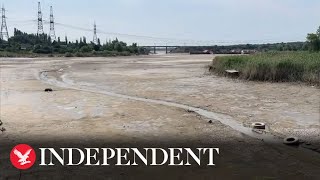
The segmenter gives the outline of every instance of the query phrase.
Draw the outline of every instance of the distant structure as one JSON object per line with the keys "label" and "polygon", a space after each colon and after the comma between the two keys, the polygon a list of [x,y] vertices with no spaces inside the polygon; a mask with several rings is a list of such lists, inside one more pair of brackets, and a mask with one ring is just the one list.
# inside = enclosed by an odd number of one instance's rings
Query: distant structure
{"label": "distant structure", "polygon": [[53,9],[51,5],[50,8],[50,30],[49,35],[52,41],[56,40],[55,30],[54,23]]}
{"label": "distant structure", "polygon": [[2,13],[2,17],[1,32],[1,40],[7,40],[9,39],[8,30],[6,22],[6,18],[5,11],[6,11],[3,5],[1,9]]}
{"label": "distant structure", "polygon": [[94,22],[94,31],[93,42],[94,44],[98,44],[97,31],[96,22]]}
{"label": "distant structure", "polygon": [[43,22],[42,18],[41,5],[39,1],[38,4],[38,29],[37,34],[39,35],[40,34],[44,34],[43,27]]}

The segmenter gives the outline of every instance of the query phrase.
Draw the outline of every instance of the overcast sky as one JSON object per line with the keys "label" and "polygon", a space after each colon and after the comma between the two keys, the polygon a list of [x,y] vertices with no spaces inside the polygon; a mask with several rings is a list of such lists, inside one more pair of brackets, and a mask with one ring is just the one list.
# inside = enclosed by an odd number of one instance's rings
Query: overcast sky
{"label": "overcast sky", "polygon": [[[108,32],[165,38],[169,38],[169,40],[163,39],[152,39],[100,33],[98,35],[103,43],[106,39],[117,37],[121,40],[130,41],[135,41],[141,44],[151,44],[155,43],[159,44],[196,43],[206,44],[231,43],[248,43],[294,41],[304,41],[307,33],[316,31],[317,27],[320,26],[320,0],[163,0],[159,1],[151,0],[39,0],[42,4],[43,18],[48,21],[50,5],[54,6],[55,21],[60,23],[88,29],[93,29],[93,24],[96,20],[98,31]],[[7,23],[12,36],[14,27],[30,33],[36,33],[37,29],[37,23],[29,21],[37,19],[37,0],[1,0],[7,11]],[[71,41],[80,36],[85,36],[91,41],[93,34],[90,32],[68,28],[60,25],[56,25],[56,35],[63,37],[67,35]],[[49,25],[45,23],[44,28],[45,32],[49,32]]]}

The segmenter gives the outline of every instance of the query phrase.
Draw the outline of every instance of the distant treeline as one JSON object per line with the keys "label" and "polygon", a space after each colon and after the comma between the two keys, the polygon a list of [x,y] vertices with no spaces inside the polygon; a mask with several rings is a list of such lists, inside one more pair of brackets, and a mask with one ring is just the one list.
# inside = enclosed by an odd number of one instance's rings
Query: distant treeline
{"label": "distant treeline", "polygon": [[262,44],[250,44],[230,45],[220,46],[216,45],[214,46],[206,46],[192,47],[194,46],[186,47],[180,47],[174,50],[172,50],[172,52],[177,53],[200,53],[202,52],[207,53],[212,52],[210,53],[221,54],[240,54],[244,49],[246,53],[250,53],[256,51],[262,52],[273,51],[304,51],[308,50],[308,43],[306,42],[291,42],[289,43],[284,43]]}
{"label": "distant treeline", "polygon": [[68,41],[68,37],[66,37],[62,40],[58,36],[57,40],[53,40],[46,34],[42,34],[38,35],[25,33],[17,29],[14,29],[14,36],[10,37],[8,41],[0,40],[0,56],[15,56],[19,56],[20,53],[25,55],[30,54],[63,55],[69,57],[76,56],[111,56],[124,55],[139,54],[143,54],[147,53],[146,49],[138,47],[136,43],[128,46],[125,42],[120,41],[117,39],[103,43],[102,44],[99,38],[97,43],[89,42],[87,41],[86,37],[82,37],[74,42]]}
{"label": "distant treeline", "polygon": [[225,54],[238,54],[243,53],[250,54],[256,52],[282,51],[316,51],[314,52],[320,51],[320,26],[316,33],[311,33],[307,35],[307,41],[305,42],[296,42],[280,43],[258,44],[249,44],[231,45],[221,46],[215,45],[217,46],[188,47],[180,47],[176,49],[172,50],[172,52],[177,53],[187,53],[196,54],[200,53],[202,54],[206,53]]}

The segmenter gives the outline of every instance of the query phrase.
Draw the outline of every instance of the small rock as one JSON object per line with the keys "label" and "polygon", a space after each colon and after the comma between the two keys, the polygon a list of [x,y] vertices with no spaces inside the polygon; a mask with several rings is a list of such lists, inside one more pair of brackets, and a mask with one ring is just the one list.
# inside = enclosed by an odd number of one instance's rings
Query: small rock
{"label": "small rock", "polygon": [[194,111],[189,109],[185,111],[189,113],[194,113]]}
{"label": "small rock", "polygon": [[6,130],[3,126],[0,130],[1,132],[5,132]]}
{"label": "small rock", "polygon": [[317,149],[318,148],[314,146],[310,143],[304,143],[306,144],[302,144],[302,147],[312,150],[316,151]]}
{"label": "small rock", "polygon": [[256,129],[252,129],[252,132],[259,134],[263,134],[265,132],[262,130]]}
{"label": "small rock", "polygon": [[207,122],[211,124],[214,122],[211,120],[209,121]]}

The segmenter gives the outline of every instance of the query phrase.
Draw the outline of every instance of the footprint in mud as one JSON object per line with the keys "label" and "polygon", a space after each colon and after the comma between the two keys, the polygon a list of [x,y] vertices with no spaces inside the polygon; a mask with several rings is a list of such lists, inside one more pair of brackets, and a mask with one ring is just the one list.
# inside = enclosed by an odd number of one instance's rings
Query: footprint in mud
{"label": "footprint in mud", "polygon": [[2,133],[6,131],[6,130],[3,126],[2,128],[3,123],[0,119],[0,130]]}

